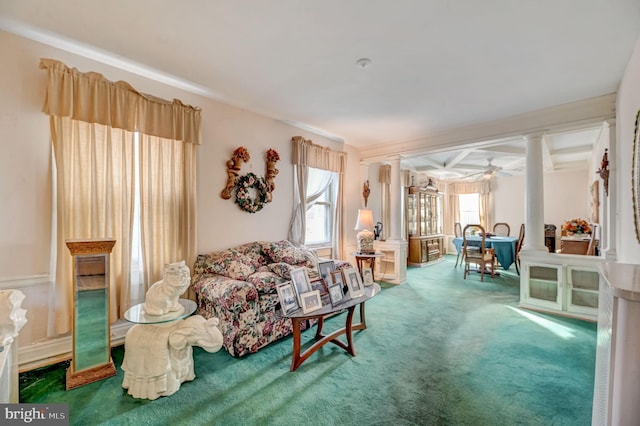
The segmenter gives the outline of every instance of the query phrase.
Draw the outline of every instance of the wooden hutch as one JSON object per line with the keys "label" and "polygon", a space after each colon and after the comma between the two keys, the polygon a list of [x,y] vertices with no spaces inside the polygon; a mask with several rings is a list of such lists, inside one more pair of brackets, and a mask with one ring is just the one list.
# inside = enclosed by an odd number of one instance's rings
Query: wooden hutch
{"label": "wooden hutch", "polygon": [[431,187],[423,188],[411,185],[408,190],[406,207],[407,229],[409,242],[408,265],[413,266],[424,266],[434,261],[441,259],[444,254],[444,237],[442,233],[442,196],[436,189]]}

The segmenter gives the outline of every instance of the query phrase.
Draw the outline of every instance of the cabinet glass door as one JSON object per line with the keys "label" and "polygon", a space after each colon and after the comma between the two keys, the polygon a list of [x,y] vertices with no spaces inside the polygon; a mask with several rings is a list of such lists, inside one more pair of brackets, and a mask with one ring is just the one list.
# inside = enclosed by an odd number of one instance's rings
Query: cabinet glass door
{"label": "cabinet glass door", "polygon": [[409,194],[407,198],[407,215],[408,235],[417,235],[417,205],[416,194]]}
{"label": "cabinet glass door", "polygon": [[428,211],[427,208],[427,196],[423,193],[419,193],[420,201],[420,211],[419,215],[420,225],[420,235],[428,235],[427,224]]}
{"label": "cabinet glass door", "polygon": [[524,274],[527,285],[526,298],[528,303],[552,309],[562,309],[562,296],[560,292],[560,284],[562,279],[561,274],[561,267],[536,265],[532,265],[527,268],[528,272]]}
{"label": "cabinet glass door", "polygon": [[567,303],[567,310],[571,312],[586,313],[591,313],[598,308],[599,280],[599,273],[592,270],[583,270],[572,267],[568,267],[567,271],[569,284],[569,293]]}

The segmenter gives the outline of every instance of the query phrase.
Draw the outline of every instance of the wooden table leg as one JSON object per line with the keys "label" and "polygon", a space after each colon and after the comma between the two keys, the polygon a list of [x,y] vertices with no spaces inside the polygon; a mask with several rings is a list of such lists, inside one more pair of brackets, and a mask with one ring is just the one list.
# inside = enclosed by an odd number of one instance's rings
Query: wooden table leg
{"label": "wooden table leg", "polygon": [[[301,353],[301,334],[300,323],[305,319],[296,318],[292,318],[293,328],[293,351],[290,371],[294,371],[307,359],[314,353],[328,342],[333,343],[345,350],[349,355],[355,356],[355,347],[353,343],[352,330],[362,330],[366,329],[364,302],[360,304],[360,316],[361,321],[357,324],[353,325],[353,318],[356,305],[347,308],[348,313],[346,319],[345,327],[337,330],[327,335],[322,334],[322,329],[324,322],[324,316],[318,316],[318,328],[314,337],[315,343]],[[346,335],[347,344],[337,338],[343,334]]]}
{"label": "wooden table leg", "polygon": [[295,371],[301,363],[300,359],[301,341],[301,336],[300,323],[303,319],[296,318],[292,318],[293,330],[293,349],[292,360],[290,370]]}

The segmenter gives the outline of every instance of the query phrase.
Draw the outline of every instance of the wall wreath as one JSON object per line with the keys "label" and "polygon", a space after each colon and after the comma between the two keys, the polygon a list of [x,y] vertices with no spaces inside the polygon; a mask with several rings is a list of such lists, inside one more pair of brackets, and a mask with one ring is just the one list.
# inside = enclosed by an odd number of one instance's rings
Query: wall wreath
{"label": "wall wreath", "polygon": [[265,177],[260,177],[250,172],[243,176],[238,176],[243,163],[248,162],[251,157],[248,151],[245,147],[241,146],[234,150],[233,154],[230,160],[226,162],[227,170],[227,181],[225,186],[220,195],[222,199],[229,199],[233,196],[232,193],[235,189],[235,203],[243,210],[250,213],[254,213],[262,209],[266,203],[272,202],[272,194],[275,189],[275,178],[280,171],[276,168],[276,164],[280,159],[279,154],[274,149],[268,149],[266,153],[266,173]]}
{"label": "wall wreath", "polygon": [[269,194],[266,180],[262,177],[259,177],[250,172],[243,176],[240,176],[237,181],[235,202],[241,209],[250,213],[254,213],[262,209],[267,202],[269,202],[268,195]]}

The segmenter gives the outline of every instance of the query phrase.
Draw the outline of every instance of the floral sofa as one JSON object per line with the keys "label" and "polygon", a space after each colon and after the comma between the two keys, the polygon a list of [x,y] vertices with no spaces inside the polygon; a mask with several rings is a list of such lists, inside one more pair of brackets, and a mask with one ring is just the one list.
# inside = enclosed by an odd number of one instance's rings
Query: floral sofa
{"label": "floral sofa", "polygon": [[[220,320],[219,328],[223,335],[223,345],[230,355],[237,357],[256,352],[268,344],[290,334],[292,330],[291,320],[283,317],[276,289],[276,285],[290,280],[290,269],[307,266],[310,278],[318,277],[317,266],[319,258],[309,249],[295,246],[286,240],[276,242],[256,241],[235,247],[198,256],[193,269],[191,285],[196,295],[198,306],[197,313],[206,318],[216,317]],[[335,266],[339,269],[352,265],[346,262],[337,261]]]}

